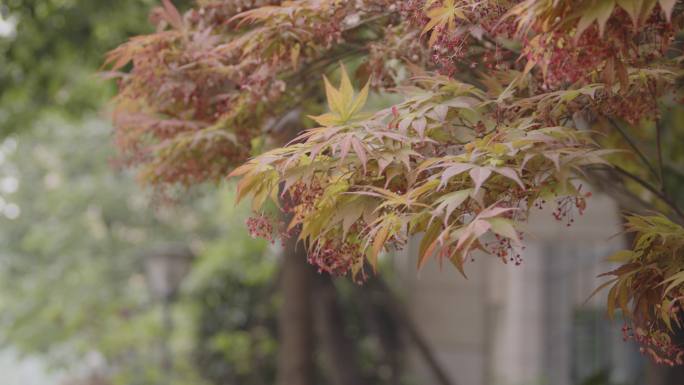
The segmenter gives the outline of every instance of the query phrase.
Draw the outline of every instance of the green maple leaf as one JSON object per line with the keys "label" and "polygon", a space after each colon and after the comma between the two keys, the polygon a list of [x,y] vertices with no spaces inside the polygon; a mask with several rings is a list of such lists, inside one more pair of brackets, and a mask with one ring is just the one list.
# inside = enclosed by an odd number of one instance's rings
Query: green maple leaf
{"label": "green maple leaf", "polygon": [[363,115],[359,113],[364,106],[367,100],[369,89],[369,81],[356,96],[345,66],[341,65],[341,80],[339,88],[333,87],[325,75],[323,76],[324,80],[327,100],[330,112],[316,116],[308,116],[313,120],[325,127],[340,125],[363,118]]}
{"label": "green maple leaf", "polygon": [[[467,21],[468,20],[465,14],[461,8],[457,6],[454,0],[446,0],[439,6],[429,9],[436,1],[432,0],[425,3],[426,13],[427,17],[430,19],[422,31],[421,36],[434,29],[446,28],[450,31],[455,30],[455,20],[459,19]],[[439,35],[434,30],[429,40],[429,47],[433,46]]]}

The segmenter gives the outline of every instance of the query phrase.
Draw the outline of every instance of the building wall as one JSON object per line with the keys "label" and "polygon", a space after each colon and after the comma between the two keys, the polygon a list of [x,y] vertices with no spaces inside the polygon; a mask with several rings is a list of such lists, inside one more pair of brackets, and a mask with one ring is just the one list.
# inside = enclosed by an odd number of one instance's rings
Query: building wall
{"label": "building wall", "polygon": [[[605,196],[595,195],[589,202],[589,207],[583,216],[577,216],[571,228],[553,219],[551,209],[534,212],[527,226],[526,248],[522,265],[505,264],[491,256],[480,255],[466,265],[466,280],[448,263],[441,267],[437,261],[430,262],[419,273],[415,271],[418,242],[414,241],[396,258],[404,295],[415,320],[427,340],[433,345],[436,355],[457,385],[531,385],[535,384],[568,385],[580,383],[587,375],[605,368],[610,369],[610,379],[621,382],[637,378],[639,368],[633,364],[633,345],[620,339],[620,323],[608,324],[604,313],[605,292],[585,302],[602,280],[596,276],[611,269],[604,258],[624,246],[618,210],[615,204]],[[429,371],[415,353],[410,353],[415,379],[421,383],[435,383]]]}
{"label": "building wall", "polygon": [[[451,378],[457,380],[455,384],[484,384],[487,366],[487,336],[488,324],[485,278],[486,272],[484,264],[474,264],[468,267],[468,281],[448,262],[441,266],[435,261],[426,264],[420,272],[416,273],[416,258],[411,256],[417,255],[418,242],[412,242],[397,259],[402,293],[409,304],[411,315],[425,338],[433,348],[438,360],[447,371]],[[412,373],[416,380],[428,384],[435,383],[430,371],[423,365],[420,355],[411,352],[409,357],[413,368]]]}

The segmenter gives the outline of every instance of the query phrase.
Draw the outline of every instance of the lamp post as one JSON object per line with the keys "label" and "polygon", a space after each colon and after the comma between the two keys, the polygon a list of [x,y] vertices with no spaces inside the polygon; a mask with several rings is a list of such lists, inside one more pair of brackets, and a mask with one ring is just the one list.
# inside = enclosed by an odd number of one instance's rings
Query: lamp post
{"label": "lamp post", "polygon": [[160,347],[161,367],[166,377],[172,374],[173,358],[169,345],[169,341],[172,335],[174,325],[172,316],[171,307],[177,296],[178,290],[183,280],[189,271],[194,254],[185,244],[161,244],[147,250],[144,254],[144,268],[147,284],[152,297],[162,303],[162,315],[163,335]]}

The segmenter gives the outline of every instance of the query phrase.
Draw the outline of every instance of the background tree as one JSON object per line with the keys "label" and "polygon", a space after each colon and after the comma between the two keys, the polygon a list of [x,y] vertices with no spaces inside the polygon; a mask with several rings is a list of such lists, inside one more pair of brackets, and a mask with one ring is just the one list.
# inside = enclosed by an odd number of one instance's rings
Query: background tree
{"label": "background tree", "polygon": [[0,3],[0,19],[5,27],[0,35],[0,132],[5,134],[29,128],[36,118],[36,112],[49,111],[70,118],[80,118],[84,112],[97,111],[114,92],[112,85],[101,80],[94,70],[100,67],[102,56],[113,47],[132,35],[154,31],[147,21],[149,10],[158,2],[151,0],[123,0],[118,2],[81,0],[69,1],[47,0],[7,0]]}
{"label": "background tree", "polygon": [[[423,234],[417,266],[431,258],[448,259],[464,274],[477,249],[508,262],[520,263],[521,224],[534,206],[557,205],[553,216],[569,225],[586,207],[588,180],[611,180],[610,190],[632,213],[626,219],[626,229],[634,234],[634,247],[611,258],[625,265],[609,273],[608,311],[618,308],[630,319],[625,334],[636,339],[657,362],[682,363],[682,350],[670,340],[678,324],[684,269],[678,257],[683,244],[682,213],[670,181],[681,179],[677,126],[668,124],[680,103],[680,58],[681,4],[674,0],[494,1],[442,0],[410,1],[203,1],[183,15],[166,0],[159,20],[169,26],[158,33],[138,37],[110,53],[108,62],[117,70],[131,63],[130,71],[120,75],[115,117],[117,142],[125,159],[140,168],[141,179],[157,185],[186,185],[225,178],[229,172],[239,177],[238,198],[251,195],[254,210],[261,213],[265,201],[272,200],[293,217],[284,225],[259,213],[250,224],[253,233],[268,237],[278,233],[298,237],[308,250],[308,259],[321,270],[366,279],[365,264],[375,267],[380,251],[403,246],[414,234]],[[234,170],[250,156],[262,151],[266,136],[278,135],[278,123],[297,110],[303,118],[301,128],[316,126],[285,146],[268,151]],[[338,71],[339,87],[314,81],[338,68],[340,60],[352,68],[361,90],[356,93],[346,69]],[[394,95],[395,104],[362,110],[370,91]],[[329,112],[321,114],[324,94]]]}
{"label": "background tree", "polygon": [[[146,251],[160,244],[191,245],[198,251],[217,237],[233,239],[233,243],[248,242],[255,251],[266,249],[264,242],[256,242],[244,237],[230,237],[229,224],[211,222],[209,212],[240,216],[227,200],[223,203],[208,196],[190,205],[154,209],[149,207],[149,198],[137,191],[129,175],[114,173],[108,162],[113,152],[101,149],[109,137],[110,126],[104,121],[92,118],[81,124],[66,122],[55,115],[34,123],[32,129],[5,141],[3,148],[4,161],[0,167],[5,185],[15,188],[3,191],[0,245],[3,251],[1,267],[0,318],[2,344],[28,355],[41,355],[53,367],[62,371],[86,372],[92,370],[114,384],[154,383],[162,376],[157,347],[165,336],[160,315],[160,303],[150,296],[143,267]],[[178,325],[170,343],[177,359],[174,372],[175,383],[200,383],[198,371],[188,363],[194,341],[194,315],[179,304],[175,316]],[[251,257],[260,258],[256,251]]]}
{"label": "background tree", "polygon": [[[111,128],[105,121],[91,117],[78,124],[49,115],[33,124],[32,129],[13,136],[0,145],[0,214],[2,261],[0,265],[0,343],[28,356],[40,355],[54,370],[90,374],[105,384],[273,384],[279,347],[278,312],[283,296],[277,291],[278,257],[266,241],[250,238],[242,226],[250,211],[246,205],[234,206],[234,188],[227,185],[213,191],[198,191],[173,205],[153,206],[154,197],[141,193],[129,174],[115,172],[108,163],[114,150],[105,151]],[[400,339],[379,298],[357,303],[359,288],[350,283],[318,279],[312,286],[321,293],[314,304],[317,336],[326,343],[326,349],[337,349],[338,330],[325,330],[331,326],[347,330],[356,343],[346,353],[359,358],[358,366],[352,366],[362,381],[375,384],[393,383],[401,375],[399,368],[386,362],[387,346],[393,347],[397,361],[400,356]],[[161,319],[161,304],[149,291],[144,265],[149,253],[160,245],[190,245],[197,256],[172,308],[175,327],[170,336]],[[314,362],[315,378],[327,381],[330,372],[346,363]],[[162,368],[159,345],[166,338],[173,360],[168,373]],[[363,288],[366,298],[383,294]],[[381,365],[392,370],[377,370]]]}

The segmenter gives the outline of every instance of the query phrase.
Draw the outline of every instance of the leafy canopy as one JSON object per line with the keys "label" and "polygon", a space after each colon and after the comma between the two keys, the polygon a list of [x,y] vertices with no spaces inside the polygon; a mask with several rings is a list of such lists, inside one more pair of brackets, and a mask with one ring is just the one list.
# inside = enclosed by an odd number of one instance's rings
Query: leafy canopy
{"label": "leafy canopy", "polygon": [[[658,216],[628,216],[628,229],[650,240],[635,245],[624,267],[614,271],[609,307],[617,301],[630,320],[634,336],[662,363],[682,363],[681,350],[669,341],[679,318],[678,299],[684,291],[683,264],[674,257],[680,253],[684,215],[672,193],[684,181],[676,154],[681,125],[676,124],[680,103],[682,4],[672,0],[524,0],[520,1],[406,0],[197,1],[197,6],[182,15],[166,0],[157,33],[137,37],[111,52],[107,60],[120,74],[115,117],[117,142],[124,160],[139,168],[141,179],[156,186],[190,185],[231,176],[240,178],[238,198],[250,197],[257,216],[248,223],[252,233],[271,238],[276,235],[296,236],[307,246],[310,261],[323,270],[361,280],[383,250],[403,247],[411,236],[423,234],[417,261],[418,268],[432,258],[450,260],[465,276],[467,263],[482,251],[509,263],[521,263],[521,225],[532,208],[555,204],[554,216],[568,225],[586,209],[586,183],[602,185],[633,211],[659,211]],[[291,218],[286,225],[270,217],[265,209],[270,200]],[[365,87],[355,94],[351,76],[341,62],[354,69],[353,78]],[[277,147],[284,137],[292,140],[292,125],[304,130],[285,146]],[[328,78],[339,68],[340,87],[334,88]],[[326,98],[329,112],[321,113]]]}

